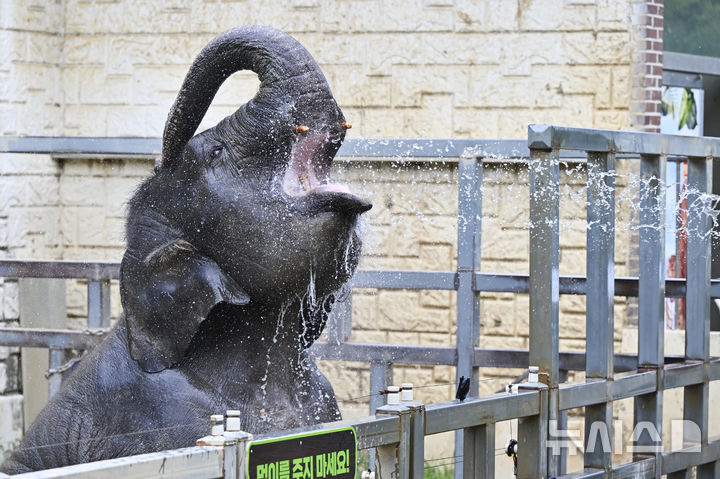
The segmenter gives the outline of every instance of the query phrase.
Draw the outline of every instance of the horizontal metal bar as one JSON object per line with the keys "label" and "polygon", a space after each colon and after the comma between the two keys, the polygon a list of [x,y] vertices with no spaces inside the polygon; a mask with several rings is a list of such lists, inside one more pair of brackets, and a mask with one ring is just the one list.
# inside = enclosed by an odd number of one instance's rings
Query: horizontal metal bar
{"label": "horizontal metal bar", "polygon": [[[365,343],[345,343],[338,345],[319,341],[314,343],[310,350],[313,356],[317,359],[341,361],[357,361],[366,362],[381,361],[391,363],[446,365],[456,365],[456,348],[437,346],[420,346],[392,345]],[[474,348],[473,367],[527,368],[529,363],[529,350]],[[566,370],[585,370],[585,354],[580,352],[560,352],[560,368]],[[617,354],[614,360],[616,372],[631,371],[637,369],[637,357],[632,355]],[[674,362],[681,361],[682,357],[667,357],[666,362]]]}
{"label": "horizontal metal bar", "polygon": [[31,347],[55,349],[90,349],[94,347],[102,341],[106,334],[106,330],[88,331],[56,330],[46,329],[22,328],[2,328],[0,331],[0,345],[4,346],[19,347]]}
{"label": "horizontal metal bar", "polygon": [[[474,275],[474,290],[482,292],[504,292],[525,293],[529,293],[529,275],[516,274],[484,273],[476,272]],[[578,276],[560,276],[560,294],[576,294],[580,295],[586,293],[586,278]]]}
{"label": "horizontal metal bar", "polygon": [[[515,368],[527,368],[529,364],[529,350],[523,350],[497,349],[474,348],[473,362],[473,366],[480,367]],[[584,356],[582,361],[584,364]]]}
{"label": "horizontal metal bar", "polygon": [[616,378],[612,381],[600,380],[588,380],[583,383],[561,384],[559,390],[559,410],[565,410],[618,400],[656,391],[657,375],[655,371],[643,371]]}
{"label": "horizontal metal bar", "polygon": [[615,401],[631,397],[650,393],[656,391],[657,387],[657,372],[653,370],[648,371],[643,371],[615,378],[611,387],[612,399]]}
{"label": "horizontal metal bar", "polygon": [[[475,291],[490,292],[504,292],[529,293],[529,275],[517,275],[490,273],[481,273],[474,273]],[[582,295],[586,293],[586,278],[582,276],[560,276],[560,294]],[[615,296],[638,297],[638,277],[615,277]],[[665,297],[684,297],[686,293],[686,281],[682,278],[666,278]],[[720,297],[720,280],[711,280],[711,297]]]}
{"label": "horizontal metal bar", "polygon": [[[638,297],[638,278],[634,277],[621,277],[615,279],[615,285],[616,289],[615,296]],[[665,297],[685,297],[686,293],[686,282],[684,278],[666,278],[665,283]],[[712,292],[720,297],[720,280],[713,281]]]}
{"label": "horizontal metal bar", "polygon": [[[625,478],[629,479],[642,478],[655,478],[655,459],[651,457],[624,464],[617,465],[612,468],[612,478]],[[604,469],[586,468],[584,470],[565,475],[557,476],[558,479],[589,479],[602,478],[606,477]]]}
{"label": "horizontal metal bar", "polygon": [[224,449],[220,446],[198,446],[106,460],[81,464],[12,476],[14,478],[29,479],[62,478],[85,479],[104,477],[120,477],[127,479],[162,478],[219,478],[224,477],[223,465]]}
{"label": "horizontal metal bar", "polygon": [[536,124],[528,127],[528,147],[535,149],[547,150],[558,149],[603,152],[630,153],[657,155],[676,155],[700,157],[720,157],[720,139],[704,137],[695,137],[639,132],[576,128]]}
{"label": "horizontal metal bar", "polygon": [[[463,139],[371,138],[349,138],[344,141],[338,155],[344,157],[373,157],[398,158],[402,157],[421,158],[456,158],[464,155],[512,157],[528,157],[529,153],[525,140],[499,139]],[[20,137],[5,136],[0,138],[0,152],[53,154],[62,156],[79,155],[117,156],[122,155],[155,157],[161,153],[161,139],[157,138],[80,137],[40,137],[36,136]]]}
{"label": "horizontal metal bar", "polygon": [[425,139],[403,138],[398,139],[384,138],[359,138],[345,140],[337,156],[356,157],[403,157],[426,158],[455,158],[468,155],[479,157],[490,156],[513,157],[528,157],[529,153],[526,142],[522,140],[492,139]]}
{"label": "horizontal metal bar", "polygon": [[595,404],[604,403],[610,401],[609,387],[607,381],[603,380],[587,381],[589,382],[574,384],[561,384],[559,387],[559,410],[565,410]]}
{"label": "horizontal metal bar", "polygon": [[638,460],[630,463],[614,466],[612,470],[613,471],[612,476],[613,479],[631,479],[654,478],[656,477],[655,472],[656,468],[655,457]]}
{"label": "horizontal metal bar", "polygon": [[[318,341],[309,349],[316,359],[342,361],[381,362],[394,363],[440,365],[456,365],[456,348],[437,346],[417,346],[362,343],[343,343],[339,345]],[[18,347],[41,347],[53,349],[89,349],[95,346],[104,338],[106,331],[81,331],[26,328],[2,328],[0,332],[0,345]],[[527,350],[474,348],[473,366],[480,367],[527,368],[529,355]],[[578,352],[560,352],[560,368],[566,370],[585,370],[585,354]],[[637,356],[618,353],[614,360],[616,372],[631,371],[637,367]],[[682,357],[668,356],[665,362],[670,363],[682,361]],[[716,362],[713,370],[720,376],[720,362]]]}
{"label": "horizontal metal bar", "polygon": [[698,73],[678,72],[666,70],[663,70],[662,75],[663,86],[669,86],[687,88],[702,88],[703,80],[702,76]]}
{"label": "horizontal metal bar", "polygon": [[670,389],[703,383],[707,374],[706,365],[702,362],[685,362],[671,365],[665,367],[664,382],[664,389]]}
{"label": "horizontal metal bar", "polygon": [[720,458],[720,439],[709,442],[701,447],[701,452],[689,452],[683,449],[668,453],[663,453],[662,468],[662,474],[668,474],[687,469],[691,467],[716,461]]}
{"label": "horizontal metal bar", "polygon": [[535,415],[539,414],[539,404],[540,400],[539,393],[534,391],[515,394],[500,394],[478,398],[469,398],[462,401],[455,400],[450,402],[427,405],[425,420],[425,435],[429,435],[496,422]]}
{"label": "horizontal metal bar", "polygon": [[102,262],[51,261],[4,260],[0,260],[0,277],[13,278],[23,278],[27,277],[42,278],[72,278],[94,280],[120,279],[120,263]]}
{"label": "horizontal metal bar", "polygon": [[457,274],[452,272],[398,271],[358,270],[352,280],[353,287],[362,288],[403,289],[423,289],[452,290],[456,289],[457,278]]}
{"label": "horizontal metal bar", "polygon": [[664,51],[662,56],[663,58],[663,71],[668,70],[680,72],[687,72],[697,74],[720,75],[720,59],[714,57],[674,52]]}
{"label": "horizontal metal bar", "polygon": [[364,343],[343,343],[339,345],[318,341],[311,346],[310,351],[315,359],[342,361],[376,362],[380,361],[390,363],[439,365],[456,365],[456,349],[451,347],[407,346]]}
{"label": "horizontal metal bar", "polygon": [[[518,368],[527,368],[529,364],[529,355],[528,350],[512,349],[497,349],[475,348],[474,353],[474,366],[489,367]],[[585,370],[585,353],[579,352],[560,352],[560,370]],[[614,372],[626,372],[636,370],[638,365],[637,356],[630,354],[614,354]],[[665,361],[667,364],[681,362],[685,359],[680,356],[666,356]]]}
{"label": "horizontal metal bar", "polygon": [[50,137],[30,136],[24,137],[0,136],[0,152],[19,153],[62,154],[95,154],[99,156],[110,155],[129,155],[158,156],[161,151],[161,138],[132,138],[110,137]]}
{"label": "horizontal metal bar", "polygon": [[[518,159],[526,159],[530,156],[526,140],[506,139],[466,139],[378,138],[348,138],[343,143],[337,157],[349,159],[357,158],[361,160],[375,158],[386,160],[400,161],[408,159],[431,161],[437,159],[453,162],[460,157],[474,157],[490,162],[513,162]],[[0,153],[16,153],[49,154],[56,158],[124,158],[131,157],[152,160],[161,154],[161,138],[85,137],[4,136],[0,138]],[[560,152],[562,158],[584,162],[585,152]],[[638,155],[622,155],[628,159]]]}
{"label": "horizontal metal bar", "polygon": [[709,381],[716,381],[720,380],[720,358],[716,358],[710,360],[708,375]]}
{"label": "horizontal metal bar", "polygon": [[[58,278],[70,278],[94,280],[119,279],[121,264],[112,262],[40,261],[10,260],[0,260],[0,277],[14,278],[29,277]],[[358,270],[353,279],[353,287],[362,288],[455,290],[457,282],[457,272],[438,272],[387,270]],[[529,275],[515,275],[475,272],[474,277],[474,291],[529,293]],[[560,294],[586,294],[586,278],[579,276],[560,276]],[[638,279],[634,277],[617,277],[615,281],[615,296],[638,296]],[[684,297],[686,290],[685,279],[669,278],[666,281],[666,297]],[[712,280],[711,296],[720,298],[720,280]]]}
{"label": "horizontal metal bar", "polygon": [[399,441],[400,433],[400,424],[399,417],[395,416],[383,416],[385,417],[371,418],[364,420],[356,420],[351,423],[356,431],[356,435],[358,443],[358,448],[365,449],[395,443]]}
{"label": "horizontal metal bar", "polygon": [[578,471],[573,473],[557,476],[557,479],[600,479],[605,478],[605,471],[600,469],[592,468],[586,468],[581,471]]}
{"label": "horizontal metal bar", "polygon": [[473,276],[474,285],[472,290],[482,292],[505,292],[528,293],[529,289],[529,275],[515,275],[505,274],[485,273],[475,272]]}
{"label": "horizontal metal bar", "polygon": [[399,416],[384,416],[380,417],[371,416],[363,418],[344,420],[314,425],[279,431],[274,431],[254,436],[254,440],[261,440],[277,438],[313,431],[331,430],[346,427],[354,427],[359,449],[365,449],[384,445],[397,443],[400,439],[400,420]]}

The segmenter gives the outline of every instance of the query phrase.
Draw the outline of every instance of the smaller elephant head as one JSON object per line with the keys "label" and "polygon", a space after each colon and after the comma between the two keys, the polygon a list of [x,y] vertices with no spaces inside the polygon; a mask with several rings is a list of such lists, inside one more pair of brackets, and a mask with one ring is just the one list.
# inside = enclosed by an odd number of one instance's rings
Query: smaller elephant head
{"label": "smaller elephant head", "polygon": [[[272,28],[253,26],[229,30],[211,41],[196,58],[169,113],[163,137],[162,161],[155,175],[142,184],[130,203],[127,227],[128,248],[122,263],[121,292],[128,326],[131,355],[147,371],[159,371],[180,361],[199,326],[219,302],[240,306],[248,304],[272,312],[290,301],[328,297],[348,280],[357,264],[361,244],[355,230],[358,216],[372,206],[329,178],[332,162],[349,126],[333,97],[327,81],[309,53],[293,38]],[[257,73],[261,82],[256,96],[214,127],[193,136],[220,85],[235,71],[249,69]],[[306,345],[316,339],[326,314],[323,310],[313,324],[298,328],[311,336],[304,339]]]}

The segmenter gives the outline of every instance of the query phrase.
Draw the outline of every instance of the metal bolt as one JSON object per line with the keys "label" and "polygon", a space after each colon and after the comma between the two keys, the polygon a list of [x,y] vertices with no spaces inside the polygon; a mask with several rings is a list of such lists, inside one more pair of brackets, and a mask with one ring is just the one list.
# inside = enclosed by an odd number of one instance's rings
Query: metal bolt
{"label": "metal bolt", "polygon": [[226,431],[240,431],[240,410],[226,410]]}
{"label": "metal bolt", "polygon": [[401,401],[413,401],[413,384],[411,383],[403,383],[401,386]]}
{"label": "metal bolt", "polygon": [[388,394],[387,395],[387,404],[390,405],[397,405],[400,403],[400,399],[399,388],[396,386],[389,386],[387,389]]}

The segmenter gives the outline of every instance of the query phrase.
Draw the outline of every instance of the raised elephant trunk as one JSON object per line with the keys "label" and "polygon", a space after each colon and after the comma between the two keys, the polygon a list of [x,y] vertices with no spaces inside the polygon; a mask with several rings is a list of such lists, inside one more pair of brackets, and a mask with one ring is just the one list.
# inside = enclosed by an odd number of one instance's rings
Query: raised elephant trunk
{"label": "raised elephant trunk", "polygon": [[[267,127],[268,123],[292,116],[302,110],[304,116],[317,118],[320,113],[313,114],[312,110],[334,102],[330,88],[323,74],[310,54],[292,37],[272,28],[257,26],[247,26],[228,30],[214,39],[201,51],[192,65],[173,105],[169,112],[163,135],[162,156],[162,167],[174,167],[181,160],[184,148],[197,129],[222,83],[235,72],[242,70],[251,70],[257,74],[261,83],[256,96],[241,108],[229,119],[232,126],[243,129],[245,134],[252,134]],[[292,125],[296,133],[307,131],[305,125]],[[335,105],[338,115],[342,115]]]}
{"label": "raised elephant trunk", "polygon": [[[128,249],[122,263],[121,296],[128,320],[131,356],[149,373],[176,366],[215,305],[222,302],[239,306],[249,303],[267,313],[297,302],[310,291],[324,302],[350,278],[359,258],[360,240],[355,231],[357,216],[372,207],[343,185],[331,182],[331,165],[348,127],[322,72],[307,50],[289,35],[268,27],[250,26],[229,30],[211,41],[192,64],[169,114],[164,133],[162,163],[159,172],[142,186],[130,203],[127,232]],[[261,83],[256,96],[214,127],[193,136],[220,85],[235,71],[249,69],[257,73]],[[292,332],[303,346],[310,346],[324,326],[327,311],[315,308],[312,314],[299,315]],[[192,300],[192,314],[177,299],[180,295]],[[167,270],[172,272],[173,280],[167,283]]]}
{"label": "raised elephant trunk", "polygon": [[[359,262],[361,241],[357,232],[358,217],[372,205],[330,179],[331,164],[348,127],[325,78],[308,52],[294,38],[267,27],[242,27],[223,33],[202,50],[186,77],[165,125],[161,168],[139,187],[129,204],[126,230],[127,248],[121,264],[120,287],[123,316],[105,341],[78,364],[69,380],[39,416],[2,470],[15,473],[194,445],[206,432],[207,417],[220,411],[242,409],[241,430],[258,433],[338,420],[340,415],[332,388],[305,350],[320,335],[337,292],[347,283]],[[256,96],[216,126],[193,136],[221,84],[233,73],[244,68],[256,72],[262,82]]]}

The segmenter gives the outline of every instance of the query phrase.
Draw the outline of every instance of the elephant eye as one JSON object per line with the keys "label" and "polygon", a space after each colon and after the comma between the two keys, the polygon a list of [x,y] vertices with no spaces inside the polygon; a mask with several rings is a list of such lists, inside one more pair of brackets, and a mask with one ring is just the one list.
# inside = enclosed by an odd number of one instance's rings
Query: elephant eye
{"label": "elephant eye", "polygon": [[211,156],[213,159],[217,159],[221,155],[223,151],[223,147],[221,146],[217,146],[219,147],[215,147],[211,152]]}

